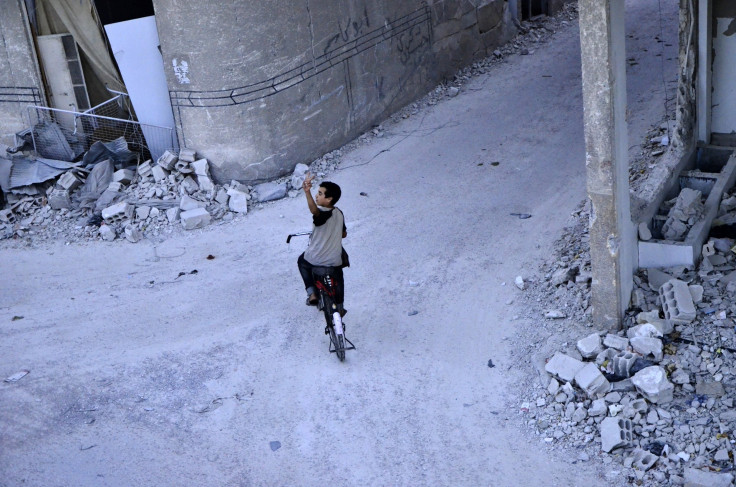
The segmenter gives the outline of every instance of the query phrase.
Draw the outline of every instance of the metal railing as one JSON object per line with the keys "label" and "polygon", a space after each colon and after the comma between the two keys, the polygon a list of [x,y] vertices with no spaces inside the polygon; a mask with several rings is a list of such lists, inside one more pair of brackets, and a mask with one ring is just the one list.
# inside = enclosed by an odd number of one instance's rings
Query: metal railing
{"label": "metal railing", "polygon": [[174,128],[145,124],[125,118],[131,111],[127,94],[119,92],[111,92],[116,96],[83,112],[50,108],[39,106],[28,106],[29,126],[32,134],[34,150],[43,157],[71,161],[86,151],[96,141],[106,142],[122,137],[126,140],[131,151],[140,153],[142,160],[151,159],[156,160],[167,150],[178,152],[178,141]]}

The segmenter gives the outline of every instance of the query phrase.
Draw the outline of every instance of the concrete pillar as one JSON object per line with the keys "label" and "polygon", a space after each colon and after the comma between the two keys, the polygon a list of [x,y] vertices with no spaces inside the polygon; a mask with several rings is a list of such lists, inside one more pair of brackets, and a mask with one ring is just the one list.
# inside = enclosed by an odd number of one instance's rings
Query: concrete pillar
{"label": "concrete pillar", "polygon": [[[712,20],[712,0],[699,0],[698,4],[697,53],[697,92],[696,97],[697,113],[698,141],[705,143],[710,143],[711,100],[712,44],[711,40]],[[690,12],[690,15],[695,15],[695,12]],[[688,61],[686,55],[684,62]]]}
{"label": "concrete pillar", "polygon": [[587,190],[592,203],[590,222],[590,245],[593,280],[592,285],[593,320],[596,326],[612,330],[619,329],[631,296],[636,245],[630,211],[627,152],[625,47],[624,0],[579,0],[585,136],[586,148]]}

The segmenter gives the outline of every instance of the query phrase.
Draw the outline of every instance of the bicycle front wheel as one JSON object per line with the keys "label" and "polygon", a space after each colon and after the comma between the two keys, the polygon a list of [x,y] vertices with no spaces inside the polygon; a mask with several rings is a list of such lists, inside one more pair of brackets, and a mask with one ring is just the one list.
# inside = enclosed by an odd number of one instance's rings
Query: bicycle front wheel
{"label": "bicycle front wheel", "polygon": [[323,298],[324,308],[323,310],[329,334],[332,347],[337,356],[340,361],[344,361],[345,357],[345,344],[343,335],[336,333],[333,314],[337,309],[332,299],[328,296],[324,294]]}

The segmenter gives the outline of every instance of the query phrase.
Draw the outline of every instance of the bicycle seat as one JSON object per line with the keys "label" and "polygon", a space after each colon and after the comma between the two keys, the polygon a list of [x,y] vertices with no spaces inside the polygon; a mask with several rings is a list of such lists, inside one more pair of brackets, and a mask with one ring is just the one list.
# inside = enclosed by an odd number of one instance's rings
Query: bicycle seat
{"label": "bicycle seat", "polygon": [[313,275],[322,277],[322,276],[335,274],[336,272],[337,267],[336,267],[335,267],[314,266],[313,268],[312,266],[312,273]]}

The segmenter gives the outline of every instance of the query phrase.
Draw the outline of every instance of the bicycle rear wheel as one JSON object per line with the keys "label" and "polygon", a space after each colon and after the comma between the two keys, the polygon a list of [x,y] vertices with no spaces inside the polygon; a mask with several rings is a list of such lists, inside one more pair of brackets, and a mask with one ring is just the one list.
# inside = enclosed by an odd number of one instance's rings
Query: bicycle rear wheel
{"label": "bicycle rear wheel", "polygon": [[342,362],[345,358],[345,346],[344,337],[341,333],[337,335],[333,319],[333,313],[337,310],[336,305],[333,309],[333,301],[329,296],[325,295],[323,296],[324,304],[324,314],[332,346],[338,358]]}

